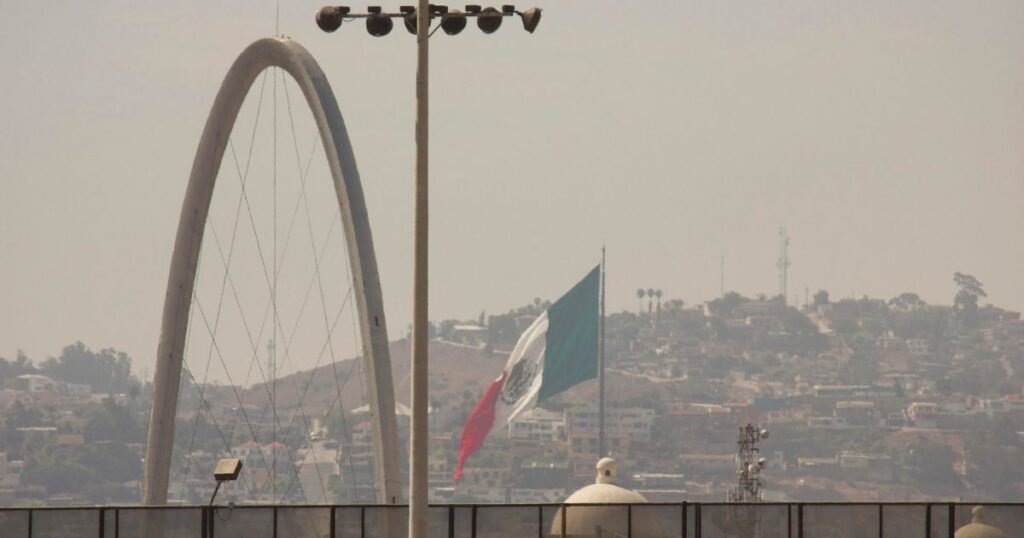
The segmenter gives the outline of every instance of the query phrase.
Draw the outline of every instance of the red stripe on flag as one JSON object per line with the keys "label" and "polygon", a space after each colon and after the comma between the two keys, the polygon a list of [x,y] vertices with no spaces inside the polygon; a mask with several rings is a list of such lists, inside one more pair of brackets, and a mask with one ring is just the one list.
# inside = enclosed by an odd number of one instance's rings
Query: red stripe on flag
{"label": "red stripe on flag", "polygon": [[471,412],[462,431],[457,464],[454,473],[454,481],[460,481],[465,461],[482,446],[494,423],[496,402],[504,382],[505,374],[503,373],[501,377],[492,382],[485,391],[483,395]]}

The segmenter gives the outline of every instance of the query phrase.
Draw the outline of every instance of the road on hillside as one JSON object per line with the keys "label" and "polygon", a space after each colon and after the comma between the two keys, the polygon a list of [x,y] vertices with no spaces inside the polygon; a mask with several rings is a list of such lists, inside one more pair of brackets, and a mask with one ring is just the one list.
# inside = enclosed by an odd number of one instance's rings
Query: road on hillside
{"label": "road on hillside", "polygon": [[[330,441],[311,441],[307,447],[298,451],[300,457],[298,475],[307,503],[318,504],[334,502],[328,489],[328,477],[339,473],[337,462],[337,448],[328,448],[324,445]],[[336,447],[336,443],[330,443]]]}

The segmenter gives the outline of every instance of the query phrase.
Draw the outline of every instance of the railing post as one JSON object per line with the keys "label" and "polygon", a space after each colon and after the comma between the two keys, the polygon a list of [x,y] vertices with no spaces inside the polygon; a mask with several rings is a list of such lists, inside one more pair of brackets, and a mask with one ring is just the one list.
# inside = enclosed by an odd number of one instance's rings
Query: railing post
{"label": "railing post", "polygon": [[931,538],[931,528],[932,508],[932,504],[927,502],[925,509],[925,534],[924,538]]}
{"label": "railing post", "polygon": [[477,534],[477,504],[473,504],[471,510],[471,538],[476,538]]}
{"label": "railing post", "polygon": [[562,502],[561,509],[560,534],[561,538],[566,538],[567,518],[568,505]]}
{"label": "railing post", "polygon": [[797,538],[804,538],[803,517],[803,503],[798,503],[797,508]]}
{"label": "railing post", "polygon": [[787,513],[786,524],[787,522],[787,532],[786,534],[787,538],[792,538],[792,505],[787,503],[786,505]]}
{"label": "railing post", "polygon": [[98,538],[105,538],[105,508],[101,507],[99,509],[98,534]]}
{"label": "railing post", "polygon": [[632,504],[627,504],[627,538],[632,538],[633,535],[632,530]]}
{"label": "railing post", "polygon": [[543,505],[537,505],[538,513],[538,538],[544,538],[543,510]]}
{"label": "railing post", "polygon": [[884,504],[879,502],[878,507],[878,538],[884,538]]}
{"label": "railing post", "polygon": [[115,522],[114,534],[114,538],[119,538],[120,523],[119,518],[120,512],[120,508],[115,508],[114,515]]}
{"label": "railing post", "polygon": [[329,509],[329,526],[330,524],[329,537],[332,538],[336,538],[336,507],[332,505]]}
{"label": "railing post", "polygon": [[687,538],[688,525],[687,516],[687,501],[683,500],[681,504],[681,531],[680,536],[683,538]]}
{"label": "railing post", "polygon": [[32,538],[33,530],[33,510],[29,508],[28,513],[28,538]]}
{"label": "railing post", "polygon": [[366,534],[365,521],[365,515],[366,505],[361,505],[360,508],[360,537],[365,538]]}
{"label": "railing post", "polygon": [[954,537],[955,531],[956,516],[955,507],[955,503],[951,502],[948,505],[948,511],[947,526],[948,532],[947,536],[950,538]]}
{"label": "railing post", "polygon": [[702,515],[701,510],[702,506],[699,502],[694,505],[695,517],[694,525],[695,529],[695,538],[702,538]]}
{"label": "railing post", "polygon": [[454,538],[455,534],[455,527],[454,506],[449,504],[448,509],[448,538]]}

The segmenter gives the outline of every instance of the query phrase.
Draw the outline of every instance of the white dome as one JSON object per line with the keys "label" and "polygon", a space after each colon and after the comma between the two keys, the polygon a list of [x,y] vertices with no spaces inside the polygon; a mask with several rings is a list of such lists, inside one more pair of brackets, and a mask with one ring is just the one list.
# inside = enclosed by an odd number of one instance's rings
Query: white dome
{"label": "white dome", "polygon": [[[641,504],[648,502],[639,492],[616,485],[616,462],[610,458],[602,458],[596,466],[597,474],[595,482],[576,491],[566,499],[565,504]],[[565,531],[566,536],[577,537],[597,536],[603,533],[626,533],[627,522],[626,507],[579,506],[566,508],[567,515]],[[669,536],[674,534],[674,525],[665,526],[657,517],[638,518],[634,516],[632,534],[635,538]],[[560,536],[562,531],[562,511],[560,508],[554,517],[550,532],[550,536]]]}
{"label": "white dome", "polygon": [[578,490],[568,497],[565,502],[567,504],[585,504],[592,503],[615,504],[627,504],[646,503],[647,501],[642,495],[635,491],[618,486],[614,484],[603,483],[588,485]]}
{"label": "white dome", "polygon": [[1001,530],[985,523],[985,515],[983,507],[977,505],[972,511],[972,522],[956,531],[955,538],[1007,538],[1007,535]]}

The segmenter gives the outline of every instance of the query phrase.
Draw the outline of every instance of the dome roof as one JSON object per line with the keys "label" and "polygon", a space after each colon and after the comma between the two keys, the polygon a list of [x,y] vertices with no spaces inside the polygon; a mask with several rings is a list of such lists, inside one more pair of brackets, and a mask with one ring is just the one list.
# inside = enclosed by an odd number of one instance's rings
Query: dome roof
{"label": "dome roof", "polygon": [[618,486],[614,484],[590,484],[578,490],[568,497],[565,502],[567,504],[582,504],[593,503],[616,504],[625,504],[646,503],[647,501],[643,496],[635,491]]}
{"label": "dome roof", "polygon": [[972,511],[972,522],[956,531],[954,538],[1007,538],[1007,535],[1001,530],[985,523],[985,517],[984,508],[980,506],[976,506]]}
{"label": "dome roof", "polygon": [[[567,516],[565,524],[565,536],[580,537],[598,536],[603,533],[627,535],[627,513],[625,507],[578,506],[566,509]],[[595,482],[576,491],[566,499],[565,504],[638,504],[647,503],[646,499],[638,492],[616,485],[616,462],[610,458],[602,458],[596,466],[597,475]],[[678,529],[668,522],[661,521],[662,518],[651,514],[646,517],[633,519],[633,537],[651,537],[672,536]],[[560,536],[562,531],[562,509],[558,509],[552,522],[551,535]]]}
{"label": "dome roof", "polygon": [[576,491],[566,499],[565,504],[578,504],[595,503],[618,504],[647,503],[647,501],[642,495],[634,491],[617,485],[617,465],[614,459],[606,457],[598,461],[596,468],[597,474],[595,483],[584,487]]}

